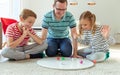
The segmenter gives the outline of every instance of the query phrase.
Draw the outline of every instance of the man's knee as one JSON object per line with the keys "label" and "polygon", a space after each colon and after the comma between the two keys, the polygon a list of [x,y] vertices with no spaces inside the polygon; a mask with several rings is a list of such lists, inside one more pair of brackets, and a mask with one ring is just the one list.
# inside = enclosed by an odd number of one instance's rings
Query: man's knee
{"label": "man's knee", "polygon": [[46,55],[49,57],[53,57],[57,55],[56,53],[48,52],[46,52]]}
{"label": "man's knee", "polygon": [[64,50],[61,50],[61,55],[65,57],[70,57],[72,54],[72,49],[66,50],[68,49]]}
{"label": "man's knee", "polygon": [[53,57],[57,55],[57,51],[48,49],[45,51],[47,56],[49,57]]}

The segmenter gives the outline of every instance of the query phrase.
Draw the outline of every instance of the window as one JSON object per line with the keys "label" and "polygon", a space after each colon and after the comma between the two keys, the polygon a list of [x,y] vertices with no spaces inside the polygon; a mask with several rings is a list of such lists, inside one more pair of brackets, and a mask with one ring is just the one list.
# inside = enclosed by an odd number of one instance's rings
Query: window
{"label": "window", "polygon": [[0,0],[0,6],[1,12],[0,13],[0,17],[8,17],[9,15],[9,10],[10,12],[9,5],[9,1],[11,0]]}
{"label": "window", "polygon": [[13,18],[18,20],[18,16],[20,11],[20,0],[0,0],[0,6],[1,12],[0,13],[0,17],[4,17]]}

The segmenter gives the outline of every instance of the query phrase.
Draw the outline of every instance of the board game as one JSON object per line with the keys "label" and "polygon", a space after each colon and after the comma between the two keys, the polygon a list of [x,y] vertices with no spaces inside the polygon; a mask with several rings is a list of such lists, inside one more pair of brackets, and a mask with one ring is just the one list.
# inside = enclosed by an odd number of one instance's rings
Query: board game
{"label": "board game", "polygon": [[75,69],[84,69],[89,68],[95,65],[94,64],[94,63],[86,59],[78,58],[64,57],[48,57],[41,59],[38,61],[37,60],[37,64],[43,67],[54,69],[64,69],[68,70]]}

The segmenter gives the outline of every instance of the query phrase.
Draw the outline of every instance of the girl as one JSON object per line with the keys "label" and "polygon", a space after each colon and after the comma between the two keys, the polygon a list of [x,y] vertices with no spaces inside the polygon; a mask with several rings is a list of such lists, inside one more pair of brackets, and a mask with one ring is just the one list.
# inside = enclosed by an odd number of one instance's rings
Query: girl
{"label": "girl", "polygon": [[82,56],[90,60],[98,62],[103,61],[109,57],[109,45],[113,43],[114,43],[114,39],[113,38],[109,36],[109,26],[103,26],[105,27],[98,25],[95,24],[96,18],[94,14],[93,15],[90,11],[86,11],[82,13],[79,19],[79,24],[80,22],[79,27],[79,34],[78,41],[80,44],[84,44],[89,46],[86,48],[85,48],[78,50],[78,55]]}
{"label": "girl", "polygon": [[[31,10],[27,9],[23,9],[23,10],[20,15],[19,18],[20,18],[20,22],[14,23],[8,26],[6,31],[7,43],[7,47],[3,48],[1,54],[3,54],[1,55],[10,59],[18,60],[22,59],[37,58],[41,58],[43,57],[43,53],[42,53],[46,48],[47,50],[47,44],[44,42],[43,41],[40,37],[38,37],[32,28],[33,25],[37,17],[35,13]],[[36,43],[29,45],[27,44],[30,37],[31,38],[36,42]]]}

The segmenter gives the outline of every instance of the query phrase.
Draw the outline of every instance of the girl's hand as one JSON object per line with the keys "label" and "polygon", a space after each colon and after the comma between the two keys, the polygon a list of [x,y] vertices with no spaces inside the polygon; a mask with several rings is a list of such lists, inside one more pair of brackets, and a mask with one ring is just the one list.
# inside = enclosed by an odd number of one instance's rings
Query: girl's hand
{"label": "girl's hand", "polygon": [[104,38],[107,39],[109,36],[110,27],[108,25],[104,25],[101,30],[101,33]]}

